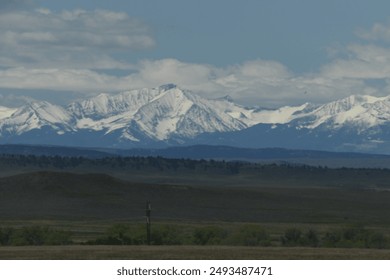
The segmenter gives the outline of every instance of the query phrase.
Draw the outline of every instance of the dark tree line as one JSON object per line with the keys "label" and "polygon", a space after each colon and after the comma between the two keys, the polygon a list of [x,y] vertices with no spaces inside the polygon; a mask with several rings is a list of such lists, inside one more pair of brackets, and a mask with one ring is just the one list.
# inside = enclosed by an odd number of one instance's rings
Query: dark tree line
{"label": "dark tree line", "polygon": [[194,171],[204,171],[235,174],[239,173],[242,168],[251,166],[251,164],[243,162],[231,162],[211,160],[174,159],[170,159],[161,157],[107,157],[99,159],[91,159],[83,157],[40,156],[32,155],[0,155],[0,164],[18,167],[27,167],[29,166],[43,168],[53,168],[62,169],[82,167],[84,166],[91,167],[116,168],[140,170],[175,171],[191,170]]}
{"label": "dark tree line", "polygon": [[319,176],[327,179],[332,178],[337,179],[341,182],[344,180],[353,178],[357,180],[363,180],[383,178],[384,181],[390,180],[390,169],[352,168],[329,168],[321,166],[315,166],[292,164],[287,162],[268,164],[244,162],[242,161],[229,161],[208,159],[196,160],[183,158],[179,159],[175,159],[147,156],[149,157],[106,157],[97,159],[93,159],[84,157],[40,156],[32,155],[10,155],[0,155],[0,166],[20,168],[21,167],[33,167],[43,169],[68,169],[72,170],[76,169],[99,170],[111,169],[127,171],[164,172],[184,172],[214,174],[228,175],[247,174],[255,174],[270,178],[280,178],[282,177],[314,179],[318,180]]}

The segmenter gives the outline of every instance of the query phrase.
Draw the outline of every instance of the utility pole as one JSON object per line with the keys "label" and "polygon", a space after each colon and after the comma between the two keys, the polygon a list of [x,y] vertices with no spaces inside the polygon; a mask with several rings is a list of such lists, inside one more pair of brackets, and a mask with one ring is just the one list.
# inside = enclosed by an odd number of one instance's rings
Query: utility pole
{"label": "utility pole", "polygon": [[146,226],[147,240],[147,244],[150,245],[151,241],[151,221],[150,217],[151,213],[151,205],[150,201],[147,201],[146,204]]}

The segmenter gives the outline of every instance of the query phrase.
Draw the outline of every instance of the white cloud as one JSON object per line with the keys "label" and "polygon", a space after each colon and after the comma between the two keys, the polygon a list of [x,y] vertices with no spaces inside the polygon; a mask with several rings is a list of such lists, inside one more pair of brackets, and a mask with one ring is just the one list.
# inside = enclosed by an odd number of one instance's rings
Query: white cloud
{"label": "white cloud", "polygon": [[[90,11],[78,10],[56,13],[46,9],[41,9],[33,12],[19,11],[9,12],[0,16],[0,88],[26,89],[82,92],[86,93],[115,92],[137,88],[154,87],[171,82],[209,98],[216,98],[227,94],[243,104],[272,107],[309,102],[320,103],[355,94],[387,95],[390,89],[390,49],[373,44],[351,44],[343,48],[339,47],[333,53],[332,60],[316,72],[296,75],[280,62],[258,59],[224,67],[205,64],[189,63],[175,59],[144,60],[134,64],[113,58],[116,52],[148,48],[154,46],[155,42],[147,26],[123,13],[108,11]],[[372,40],[377,38],[386,39],[385,26],[375,27],[365,35],[360,30],[360,36]],[[111,69],[129,71],[127,75],[108,74]],[[366,80],[381,80],[385,84],[377,87]]]}
{"label": "white cloud", "polygon": [[[362,94],[383,95],[380,89],[369,85],[364,81],[373,77],[386,77],[385,75],[379,76],[374,75],[374,70],[358,75],[353,75],[353,62],[349,74],[342,72],[338,75],[332,69],[337,69],[338,61],[332,62],[320,72],[300,75],[293,74],[283,65],[277,62],[260,60],[249,61],[241,64],[222,68],[204,64],[195,64],[182,62],[174,59],[153,61],[145,61],[139,64],[136,72],[126,77],[127,85],[134,85],[135,87],[154,86],[172,82],[210,98],[216,98],[228,94],[238,101],[246,104],[272,107],[290,104],[298,104],[306,102],[320,103],[345,97],[354,94]],[[373,53],[371,60],[386,64],[384,60]],[[349,50],[358,53],[365,53],[364,49],[355,46]]]}
{"label": "white cloud", "polygon": [[364,93],[368,89],[362,81],[357,79],[342,79],[318,75],[295,76],[286,69],[282,64],[275,62],[258,60],[246,62],[242,64],[220,68],[211,65],[187,63],[172,59],[154,60],[141,61],[138,65],[134,65],[134,72],[128,75],[120,77],[113,75],[104,74],[85,69],[32,69],[20,67],[0,71],[0,87],[7,88],[75,91],[88,93],[95,92],[117,92],[135,88],[154,87],[168,83],[174,83],[183,88],[191,90],[208,98],[216,98],[225,95],[229,95],[243,104],[257,105],[271,107],[284,105],[293,103],[298,104],[308,101],[319,102],[335,99],[355,93]]}
{"label": "white cloud", "polygon": [[119,85],[122,81],[114,76],[104,75],[91,70],[69,69],[29,69],[20,67],[0,71],[0,84],[2,88],[25,89],[61,90],[76,91],[85,91],[116,90],[122,89],[123,85]]}
{"label": "white cloud", "polygon": [[390,27],[389,25],[385,25],[381,23],[375,23],[370,30],[360,29],[356,32],[356,35],[361,38],[366,40],[377,41],[385,41],[390,42]]}
{"label": "white cloud", "polygon": [[143,61],[138,64],[138,72],[128,77],[135,84],[142,82],[145,85],[151,85],[156,86],[167,83],[173,83],[185,86],[192,89],[197,88],[201,88],[210,81],[215,74],[216,68],[210,65],[187,63],[179,61],[175,59],[164,59],[155,61],[147,60]]}
{"label": "white cloud", "polygon": [[[153,47],[155,42],[148,27],[143,23],[130,17],[125,13],[102,10],[90,11],[79,10],[56,13],[46,9],[40,9],[33,11],[13,11],[3,14],[0,18],[0,62],[3,67],[28,67],[37,68],[52,67],[77,68],[82,64],[84,68],[107,69],[122,69],[130,67],[127,63],[119,62],[113,58],[115,53],[119,51],[128,52]],[[102,61],[96,59],[102,56]]]}
{"label": "white cloud", "polygon": [[336,78],[372,79],[383,79],[390,78],[390,49],[372,45],[351,45],[347,48],[351,56],[347,59],[337,59],[325,66],[323,68],[322,74],[329,77]]}

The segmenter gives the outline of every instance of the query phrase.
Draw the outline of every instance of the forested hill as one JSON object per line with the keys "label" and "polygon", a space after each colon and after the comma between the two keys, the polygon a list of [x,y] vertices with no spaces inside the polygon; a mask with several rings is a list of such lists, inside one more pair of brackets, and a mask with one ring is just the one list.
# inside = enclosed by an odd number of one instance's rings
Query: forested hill
{"label": "forested hill", "polygon": [[110,157],[160,157],[176,159],[184,158],[197,160],[208,159],[231,161],[246,161],[262,163],[273,163],[288,162],[294,164],[299,164],[316,166],[320,165],[335,168],[342,167],[365,168],[363,167],[378,168],[390,168],[390,155],[367,154],[361,153],[345,153],[310,150],[300,150],[276,148],[253,149],[224,146],[201,145],[181,147],[171,147],[163,149],[123,149],[91,148],[70,147],[37,145],[22,145],[8,144],[6,145],[0,145],[0,155],[25,155],[46,156],[53,157],[57,156],[64,157],[84,157],[92,159],[100,159]]}
{"label": "forested hill", "polygon": [[159,157],[108,157],[97,159],[92,159],[80,157],[41,156],[27,155],[1,155],[0,160],[0,177],[35,171],[62,171],[80,173],[104,173],[127,181],[166,184],[176,184],[218,186],[236,186],[247,187],[251,186],[272,187],[337,187],[360,188],[390,188],[390,169],[353,168],[328,168],[320,166],[294,165],[286,163],[274,164],[265,164],[242,162],[233,162],[209,160],[171,159]]}

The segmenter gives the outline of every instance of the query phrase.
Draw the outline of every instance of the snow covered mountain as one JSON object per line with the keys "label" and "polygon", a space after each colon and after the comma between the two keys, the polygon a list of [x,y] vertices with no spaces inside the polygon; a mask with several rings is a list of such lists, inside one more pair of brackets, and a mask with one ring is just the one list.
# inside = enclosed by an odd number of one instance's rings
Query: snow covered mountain
{"label": "snow covered mountain", "polygon": [[160,147],[172,145],[205,144],[219,144],[246,147],[277,147],[314,149],[338,151],[366,151],[385,153],[390,153],[390,97],[352,96],[322,105],[304,104],[300,106],[286,106],[273,110],[267,109],[249,108],[236,104],[228,97],[216,99],[205,99],[189,91],[181,89],[174,85],[165,85],[157,88],[126,91],[116,95],[104,94],[85,100],[69,104],[66,108],[43,101],[33,102],[20,108],[12,108],[0,107],[0,143],[43,144],[76,146],[127,147]]}
{"label": "snow covered mountain", "polygon": [[[303,104],[300,110],[296,107],[285,121],[268,122],[262,121],[242,131],[210,135],[201,135],[193,143],[204,143],[256,148],[271,147],[279,147],[297,149],[308,149],[349,152],[368,152],[390,154],[390,97],[356,96],[354,95],[346,98],[325,104],[316,106],[309,104]],[[277,116],[280,109],[272,112]],[[291,108],[285,108],[290,112]]]}
{"label": "snow covered mountain", "polygon": [[56,130],[58,134],[62,134],[66,131],[72,131],[73,116],[63,108],[45,101],[33,102],[17,109],[3,109],[4,114],[0,115],[0,132],[2,136],[8,134],[12,135],[13,134],[20,135],[28,131],[36,129],[40,129],[46,126],[49,126]]}
{"label": "snow covered mountain", "polygon": [[79,102],[72,103],[68,107],[68,111],[74,115],[77,119],[75,126],[77,130],[87,129],[95,131],[103,131],[106,135],[114,132],[120,134],[120,140],[138,142],[145,138],[156,141],[164,141],[174,138],[185,138],[192,137],[205,132],[220,132],[244,129],[248,126],[238,119],[231,116],[220,108],[223,106],[213,106],[226,101],[207,100],[187,91],[182,90],[173,85],[167,85],[158,88],[138,90],[126,92],[113,96],[102,94],[94,98]]}
{"label": "snow covered mountain", "polygon": [[180,89],[174,85],[166,85],[158,88],[135,90],[120,93],[116,95],[101,94],[93,98],[69,104],[66,108],[51,104],[45,101],[31,103],[16,109],[0,107],[0,143],[29,143],[83,145],[96,145],[126,147],[141,145],[160,145],[164,143],[184,143],[186,138],[191,138],[206,132],[223,132],[241,130],[246,128],[253,124],[253,120],[245,115],[256,114],[254,109],[246,109],[226,99],[212,100],[205,99],[188,91]]}

